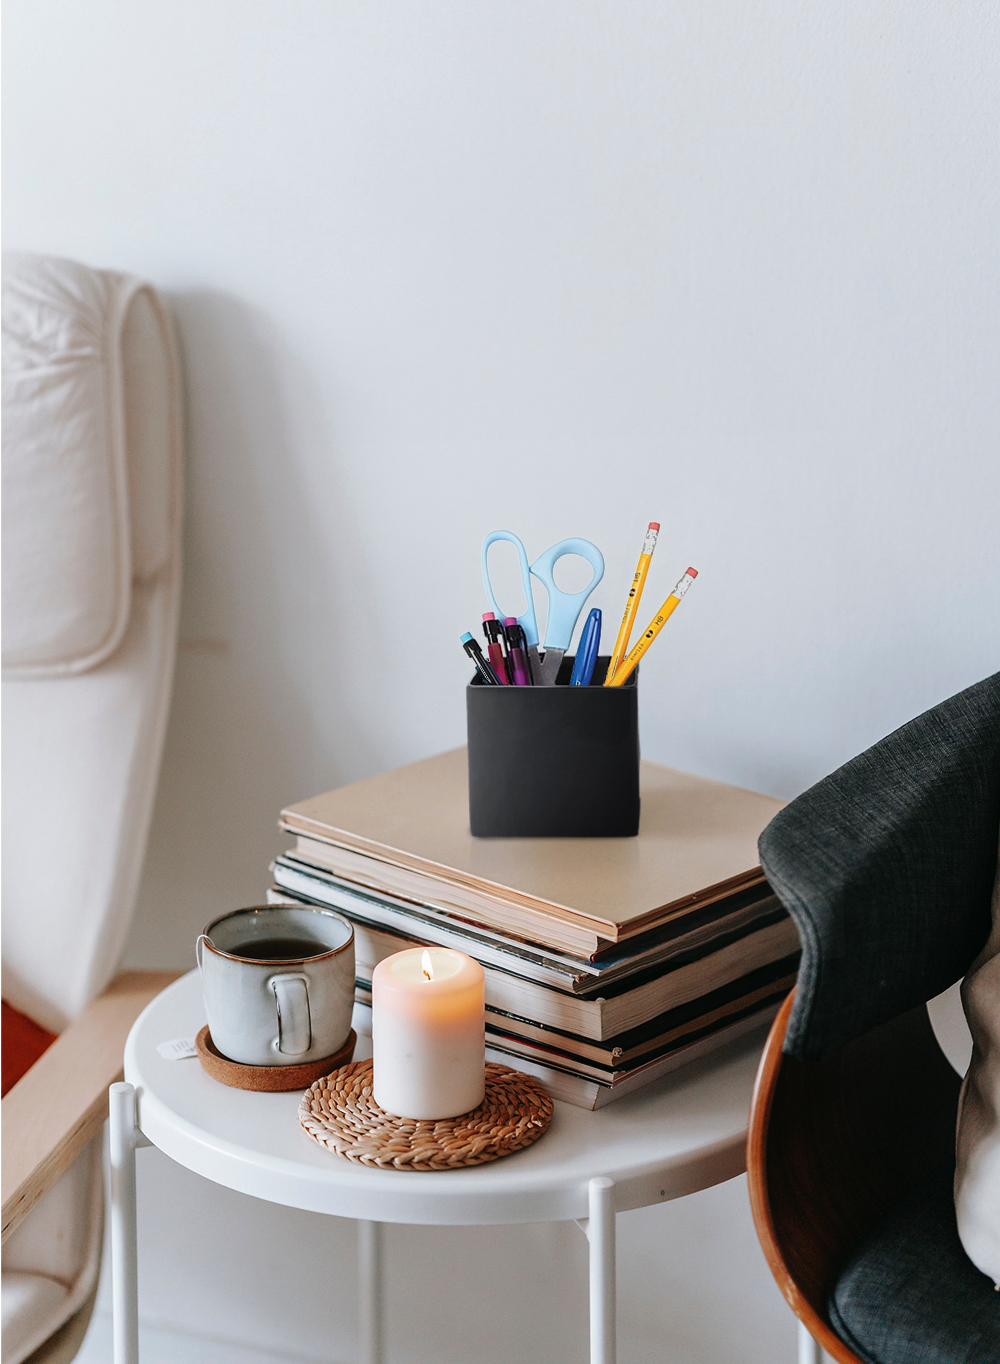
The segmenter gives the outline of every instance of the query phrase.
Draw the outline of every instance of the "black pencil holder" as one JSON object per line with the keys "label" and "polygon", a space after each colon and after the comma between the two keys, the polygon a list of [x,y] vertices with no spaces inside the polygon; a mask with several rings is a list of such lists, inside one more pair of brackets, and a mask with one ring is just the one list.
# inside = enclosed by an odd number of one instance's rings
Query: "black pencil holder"
{"label": "black pencil holder", "polygon": [[590,686],[568,686],[575,658],[563,658],[555,687],[486,686],[477,675],[467,688],[470,832],[477,837],[630,837],[638,834],[640,813],[637,668],[623,687],[605,688],[602,684],[610,657],[599,656]]}

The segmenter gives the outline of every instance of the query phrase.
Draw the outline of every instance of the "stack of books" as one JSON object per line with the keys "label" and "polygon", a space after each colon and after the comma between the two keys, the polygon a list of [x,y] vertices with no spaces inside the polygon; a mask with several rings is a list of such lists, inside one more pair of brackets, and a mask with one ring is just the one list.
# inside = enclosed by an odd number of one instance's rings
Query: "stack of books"
{"label": "stack of books", "polygon": [[798,933],[767,884],[757,860],[757,837],[783,802],[648,762],[641,765],[642,820],[637,838],[567,839],[476,839],[468,830],[466,751],[461,748],[293,805],[281,812],[281,827],[294,837],[294,846],[272,864],[271,901],[297,901],[336,909],[356,927],[357,1001],[369,1004],[372,968],[384,957],[418,944],[458,948],[478,960],[486,971],[487,1057],[533,1074],[559,1099],[596,1109],[770,1020],[795,980],[799,951]]}

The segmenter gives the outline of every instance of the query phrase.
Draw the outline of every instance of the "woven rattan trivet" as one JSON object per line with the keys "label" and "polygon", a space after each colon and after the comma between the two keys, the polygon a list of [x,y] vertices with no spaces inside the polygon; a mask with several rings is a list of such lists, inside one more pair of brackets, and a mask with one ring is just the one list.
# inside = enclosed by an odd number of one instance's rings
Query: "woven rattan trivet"
{"label": "woven rattan trivet", "polygon": [[546,1131],[553,1113],[553,1101],[538,1081],[503,1065],[487,1063],[485,1100],[477,1109],[454,1118],[437,1120],[409,1120],[388,1113],[376,1104],[372,1094],[372,1060],[353,1062],[317,1081],[303,1095],[298,1112],[302,1127],[319,1143],[350,1160],[367,1166],[415,1171],[441,1171],[485,1164],[531,1145]]}

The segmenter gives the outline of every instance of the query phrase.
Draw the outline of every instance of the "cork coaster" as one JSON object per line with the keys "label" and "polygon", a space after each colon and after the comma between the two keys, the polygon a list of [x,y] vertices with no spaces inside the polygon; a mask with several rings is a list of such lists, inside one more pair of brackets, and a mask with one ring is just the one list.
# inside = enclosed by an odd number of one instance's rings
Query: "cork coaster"
{"label": "cork coaster", "polygon": [[313,1084],[303,1096],[298,1109],[300,1124],[316,1141],[347,1159],[370,1167],[416,1171],[441,1171],[480,1165],[513,1153],[534,1143],[546,1130],[553,1114],[553,1101],[537,1080],[503,1065],[486,1063],[486,1096],[479,1108],[454,1118],[435,1120],[404,1119],[388,1113],[377,1105],[372,1094],[372,1061],[368,1059],[349,1064]]}
{"label": "cork coaster", "polygon": [[234,1062],[222,1054],[215,1046],[206,1024],[196,1037],[196,1047],[200,1063],[204,1071],[214,1079],[228,1086],[256,1092],[284,1092],[304,1088],[350,1061],[353,1056],[356,1043],[356,1034],[352,1028],[341,1048],[330,1056],[304,1063],[281,1066],[259,1066]]}

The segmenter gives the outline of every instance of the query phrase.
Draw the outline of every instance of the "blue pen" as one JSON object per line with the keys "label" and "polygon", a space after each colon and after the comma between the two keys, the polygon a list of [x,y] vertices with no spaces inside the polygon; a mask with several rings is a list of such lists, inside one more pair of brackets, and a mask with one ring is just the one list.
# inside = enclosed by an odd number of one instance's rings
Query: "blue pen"
{"label": "blue pen", "polygon": [[582,630],[570,681],[570,685],[589,686],[597,659],[600,641],[602,617],[600,609],[594,608],[590,612]]}

